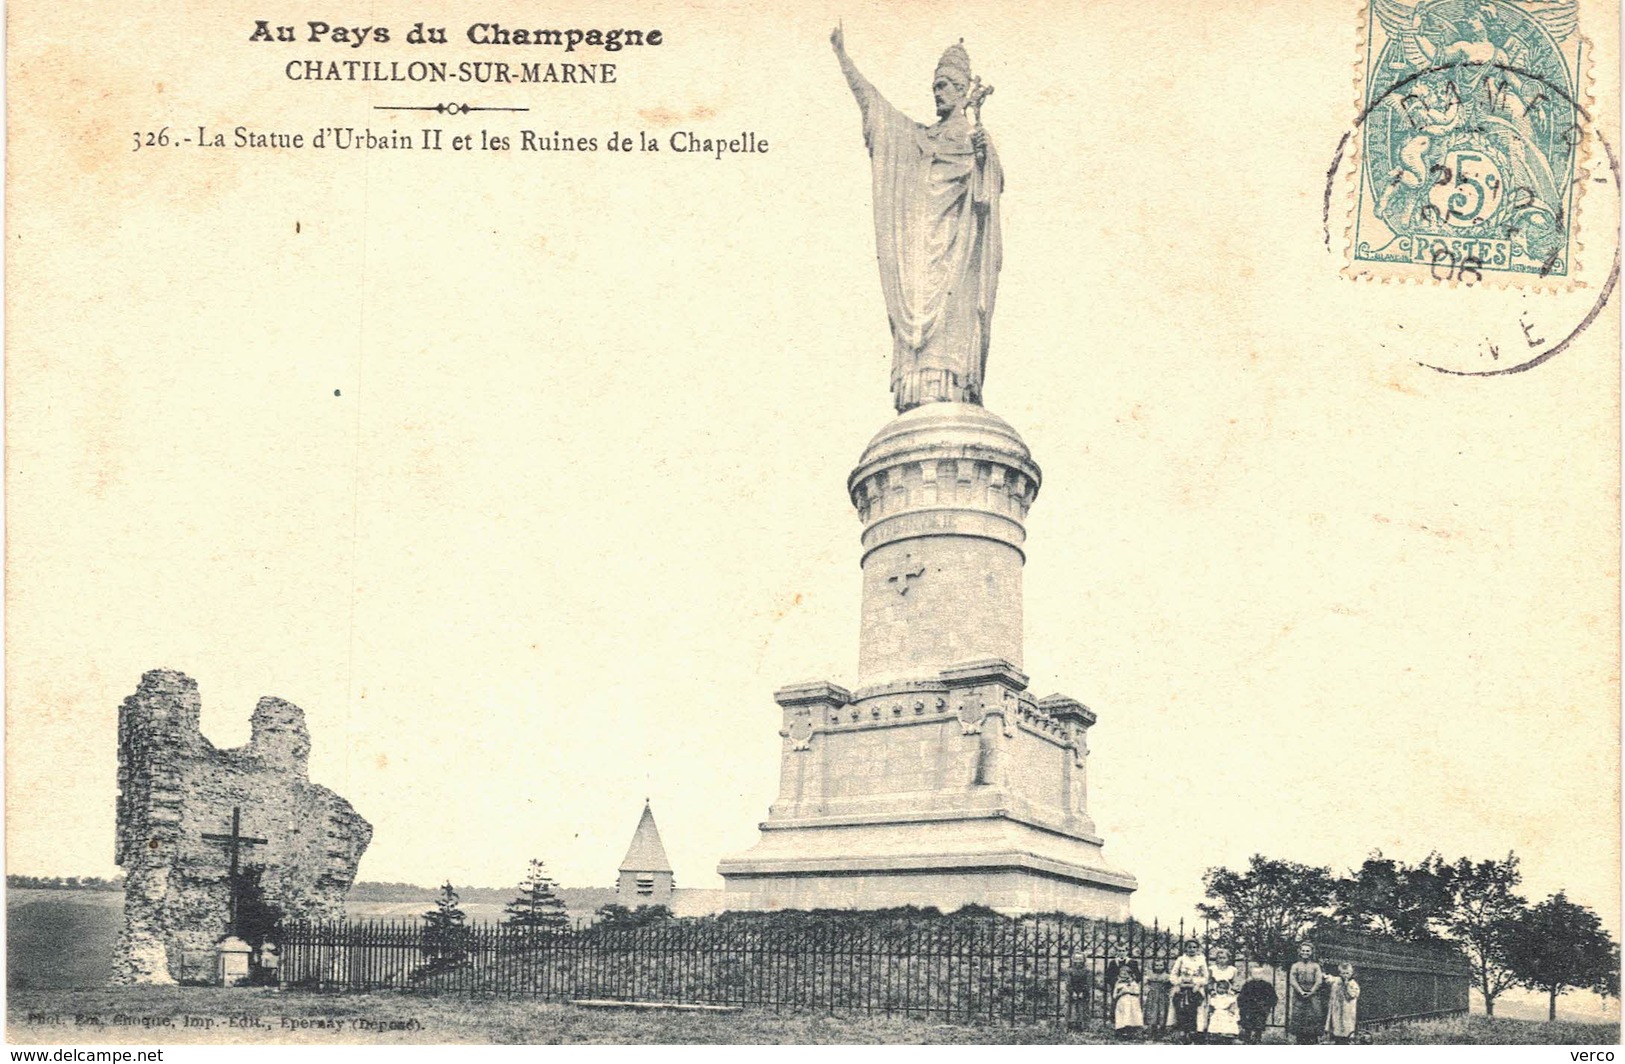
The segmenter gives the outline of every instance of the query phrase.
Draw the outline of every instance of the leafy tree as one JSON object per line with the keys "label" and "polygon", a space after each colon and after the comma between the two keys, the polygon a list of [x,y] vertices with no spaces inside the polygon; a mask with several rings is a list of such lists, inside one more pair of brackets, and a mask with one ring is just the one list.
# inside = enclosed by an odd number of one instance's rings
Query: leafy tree
{"label": "leafy tree", "polygon": [[626,906],[616,903],[607,903],[595,911],[595,926],[602,927],[622,927],[631,926],[632,910]]}
{"label": "leafy tree", "polygon": [[1555,1021],[1557,997],[1570,989],[1592,989],[1607,996],[1617,995],[1620,959],[1618,946],[1604,930],[1596,913],[1587,907],[1570,902],[1561,891],[1520,914],[1514,923],[1507,940],[1509,965],[1522,985],[1547,992],[1549,1001],[1549,1020]]}
{"label": "leafy tree", "polygon": [[1205,894],[1212,902],[1197,905],[1199,913],[1219,924],[1219,933],[1250,958],[1276,964],[1287,962],[1295,953],[1296,942],[1327,914],[1333,903],[1333,878],[1328,868],[1271,859],[1256,854],[1251,857],[1246,872],[1212,867],[1203,875]]}
{"label": "leafy tree", "polygon": [[112,880],[94,876],[76,877],[36,876],[16,874],[7,874],[6,885],[14,889],[72,889],[102,891],[116,891],[124,889],[122,879]]}
{"label": "leafy tree", "polygon": [[466,957],[469,933],[466,924],[466,915],[461,908],[459,895],[448,880],[443,886],[434,908],[423,915],[424,926],[422,931],[420,947],[428,962],[418,973],[442,971],[460,965]]}
{"label": "leafy tree", "polygon": [[1333,915],[1338,922],[1355,930],[1387,936],[1408,942],[1429,942],[1438,940],[1438,931],[1448,920],[1452,904],[1450,881],[1454,869],[1433,852],[1416,865],[1408,865],[1374,851],[1350,877],[1337,879],[1334,884],[1335,909]]}
{"label": "leafy tree", "polygon": [[609,903],[599,908],[596,913],[598,927],[622,929],[642,927],[674,918],[671,910],[665,905],[642,906],[632,909],[617,903]]}
{"label": "leafy tree", "polygon": [[519,885],[520,895],[505,906],[504,926],[511,928],[535,929],[558,932],[569,929],[569,920],[565,905],[556,892],[556,885],[545,873],[544,862],[532,858],[526,875]]}
{"label": "leafy tree", "polygon": [[1519,982],[1512,967],[1508,949],[1516,922],[1527,909],[1526,900],[1515,891],[1521,881],[1518,858],[1510,851],[1504,860],[1487,859],[1476,863],[1463,856],[1452,865],[1449,880],[1451,903],[1447,924],[1450,935],[1463,947],[1474,974],[1474,980],[1485,1001],[1486,1014],[1493,1016],[1496,997]]}

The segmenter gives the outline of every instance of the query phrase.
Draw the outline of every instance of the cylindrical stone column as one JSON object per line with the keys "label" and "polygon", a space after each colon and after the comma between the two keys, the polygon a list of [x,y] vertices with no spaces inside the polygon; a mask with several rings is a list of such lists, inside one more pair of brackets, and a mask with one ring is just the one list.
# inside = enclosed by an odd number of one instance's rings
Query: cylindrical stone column
{"label": "cylindrical stone column", "polygon": [[1005,421],[976,404],[928,403],[899,415],[873,438],[848,481],[849,493],[864,525],[862,566],[864,578],[858,676],[860,686],[935,677],[944,667],[998,657],[1022,668],[1022,573],[1025,516],[1039,489],[1041,474],[1022,438]]}

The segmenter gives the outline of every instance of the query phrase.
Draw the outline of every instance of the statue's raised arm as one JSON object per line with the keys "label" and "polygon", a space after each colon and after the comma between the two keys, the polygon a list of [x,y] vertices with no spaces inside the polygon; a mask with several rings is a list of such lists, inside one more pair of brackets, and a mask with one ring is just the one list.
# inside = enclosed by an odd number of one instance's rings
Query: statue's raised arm
{"label": "statue's raised arm", "polygon": [[872,83],[858,70],[845,49],[843,28],[838,25],[831,33],[830,39],[841,69],[856,100],[866,119],[872,102],[881,98]]}
{"label": "statue's raised arm", "polygon": [[[846,53],[843,29],[836,27],[830,41],[863,115],[865,140],[871,157],[877,259],[894,342],[891,385],[898,412],[932,401],[980,402],[1001,253],[998,201],[1003,185],[1002,169],[985,133],[966,111],[975,84],[963,44],[951,45],[939,61],[931,84],[938,121],[927,127],[898,112],[861,74]],[[976,110],[991,88],[975,93]]]}

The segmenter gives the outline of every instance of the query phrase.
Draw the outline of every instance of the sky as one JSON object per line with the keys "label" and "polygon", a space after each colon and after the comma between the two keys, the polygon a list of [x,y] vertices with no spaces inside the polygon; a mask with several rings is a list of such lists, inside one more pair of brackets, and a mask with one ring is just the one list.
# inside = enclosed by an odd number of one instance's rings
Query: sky
{"label": "sky", "polygon": [[[365,4],[285,15],[400,27],[389,46],[252,45],[247,7],[196,3],[133,6],[87,37],[42,10],[17,15],[8,62],[41,105],[11,114],[7,395],[7,871],[112,876],[117,708],[148,668],[177,668],[200,682],[204,733],[221,748],[245,742],[254,701],[269,693],[304,707],[313,739],[311,771],[375,825],[361,879],[504,885],[539,856],[566,886],[608,886],[647,797],[682,887],[718,887],[717,860],[749,848],[778,784],[777,687],[813,678],[851,685],[857,663],[859,527],[843,485],[864,444],[889,418],[889,335],[873,259],[869,176],[858,116],[826,40],[839,18],[854,62],[902,110],[926,119],[936,57],[959,37],[995,93],[983,114],[1005,169],[1004,256],[985,402],[1022,433],[1045,475],[1027,525],[1026,666],[1036,693],[1065,692],[1092,707],[1091,810],[1113,863],[1138,875],[1137,916],[1179,919],[1200,900],[1202,871],[1259,853],[1347,870],[1369,855],[1521,856],[1531,897],[1565,889],[1619,930],[1618,320],[1607,312],[1568,351],[1526,374],[1466,379],[1417,365],[1473,357],[1484,323],[1521,312],[1577,322],[1596,290],[1535,297],[1515,288],[1356,283],[1340,276],[1343,244],[1323,231],[1326,171],[1356,112],[1357,27],[1339,5],[1214,3],[1193,21],[1178,8],[1109,2],[1016,19],[991,5],[814,5],[768,18],[719,5],[639,3],[616,16],[665,30],[661,47],[619,52],[614,86],[290,83],[288,59],[419,59],[399,38],[412,22]],[[596,153],[131,149],[131,130],[331,127],[594,136]],[[765,155],[610,154],[607,135],[638,131],[766,138]],[[1587,256],[1605,262],[1618,187],[1581,205]],[[449,116],[372,109],[445,100],[530,110]],[[456,31],[518,8],[447,3],[435,16]],[[447,59],[533,61],[458,43]],[[561,4],[549,17],[594,23],[594,9]]]}

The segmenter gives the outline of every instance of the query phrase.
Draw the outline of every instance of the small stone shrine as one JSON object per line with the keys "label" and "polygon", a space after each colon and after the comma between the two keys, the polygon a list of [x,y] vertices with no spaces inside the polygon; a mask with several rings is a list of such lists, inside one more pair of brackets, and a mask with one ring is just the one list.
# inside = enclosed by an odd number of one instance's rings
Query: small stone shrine
{"label": "small stone shrine", "polygon": [[979,115],[987,95],[961,44],[945,51],[932,80],[939,121],[926,127],[897,112],[854,67],[838,28],[830,40],[858,104],[872,166],[877,259],[892,332],[892,392],[898,416],[874,435],[848,479],[849,498],[861,522],[862,599],[856,688],[823,681],[785,687],[774,695],[782,713],[780,787],[754,849],[721,863],[725,908],[751,910],[933,906],[947,912],[973,902],[1007,912],[1058,911],[1114,919],[1127,918],[1136,880],[1107,862],[1087,805],[1087,734],[1097,715],[1062,694],[1035,699],[1023,669],[1023,578],[1027,516],[1042,483],[1039,468],[1017,430],[981,405],[999,264],[1002,169]]}
{"label": "small stone shrine", "polygon": [[125,870],[125,921],[114,966],[117,981],[147,983],[218,981],[224,942],[233,956],[242,949],[237,918],[249,873],[254,874],[260,899],[291,921],[342,917],[344,902],[373,829],[342,797],[308,780],[310,740],[301,708],[278,698],[263,697],[252,714],[250,742],[236,749],[218,750],[200,733],[200,703],[197,682],[174,670],[152,670],[120,708],[116,860]]}

